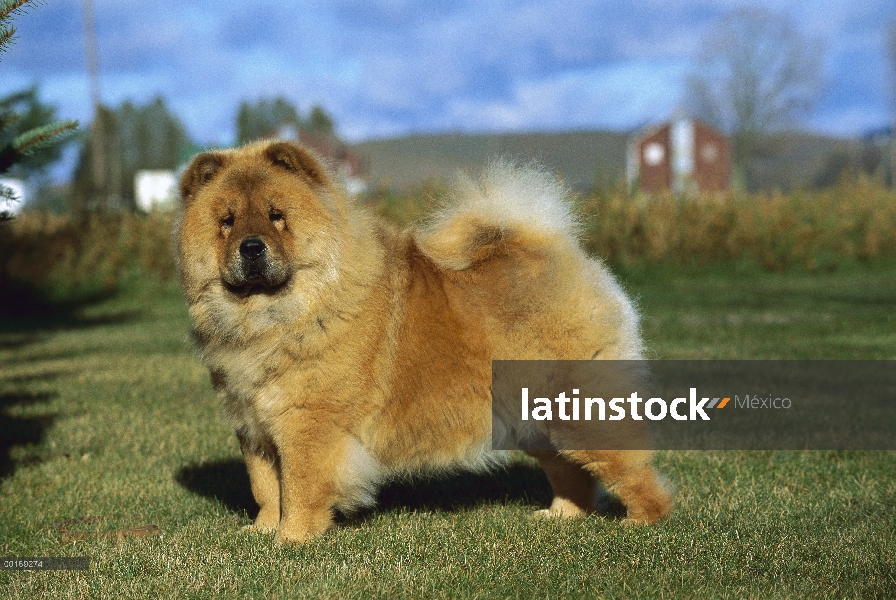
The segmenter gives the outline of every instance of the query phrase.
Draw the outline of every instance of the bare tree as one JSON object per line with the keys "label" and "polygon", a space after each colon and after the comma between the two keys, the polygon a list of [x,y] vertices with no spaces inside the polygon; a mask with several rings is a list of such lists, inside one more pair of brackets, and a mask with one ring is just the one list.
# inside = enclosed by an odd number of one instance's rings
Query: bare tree
{"label": "bare tree", "polygon": [[709,29],[702,42],[694,69],[687,81],[687,105],[691,112],[730,134],[732,138],[736,171],[744,178],[750,161],[761,150],[761,141],[770,133],[791,127],[807,114],[817,101],[823,86],[821,45],[806,38],[787,18],[761,9],[744,8],[734,10]]}

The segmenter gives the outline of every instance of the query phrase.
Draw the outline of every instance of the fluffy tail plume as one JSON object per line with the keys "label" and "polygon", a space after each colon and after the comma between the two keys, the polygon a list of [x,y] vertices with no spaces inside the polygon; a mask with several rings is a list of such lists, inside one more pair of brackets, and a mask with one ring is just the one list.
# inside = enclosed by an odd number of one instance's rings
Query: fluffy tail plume
{"label": "fluffy tail plume", "polygon": [[579,236],[580,226],[572,211],[569,191],[560,181],[536,167],[521,167],[504,160],[492,162],[478,180],[462,176],[453,187],[444,206],[414,234],[417,244],[430,259],[445,269],[463,270],[484,262],[515,242],[523,242],[527,248],[533,249],[565,242],[575,244]]}

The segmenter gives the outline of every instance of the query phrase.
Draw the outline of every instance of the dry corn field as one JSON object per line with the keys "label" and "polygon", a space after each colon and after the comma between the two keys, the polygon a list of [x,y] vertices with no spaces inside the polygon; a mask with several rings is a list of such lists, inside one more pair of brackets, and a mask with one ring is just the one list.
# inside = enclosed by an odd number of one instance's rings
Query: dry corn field
{"label": "dry corn field", "polygon": [[[691,265],[745,261],[774,272],[793,267],[810,270],[829,270],[845,263],[896,256],[896,193],[872,182],[851,182],[820,192],[752,194],[700,197],[632,195],[623,190],[603,190],[578,199],[586,247],[612,265],[662,264]],[[77,217],[30,212],[0,227],[0,282],[6,287],[23,287],[56,297],[114,290],[123,279],[140,272],[168,280],[176,275],[170,236],[173,214],[161,212],[147,215],[124,213]],[[400,226],[412,223],[437,205],[444,188],[435,185],[405,196],[381,191],[365,200],[373,209]]]}

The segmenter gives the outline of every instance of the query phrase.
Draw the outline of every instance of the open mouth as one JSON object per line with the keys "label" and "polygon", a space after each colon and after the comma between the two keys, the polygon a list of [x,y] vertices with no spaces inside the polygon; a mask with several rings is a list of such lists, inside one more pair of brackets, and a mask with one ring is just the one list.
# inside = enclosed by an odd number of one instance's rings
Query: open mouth
{"label": "open mouth", "polygon": [[283,291],[286,287],[289,281],[288,279],[278,283],[269,282],[259,275],[250,273],[245,282],[239,284],[235,284],[221,280],[226,290],[235,295],[243,298],[258,295],[264,295],[273,296]]}

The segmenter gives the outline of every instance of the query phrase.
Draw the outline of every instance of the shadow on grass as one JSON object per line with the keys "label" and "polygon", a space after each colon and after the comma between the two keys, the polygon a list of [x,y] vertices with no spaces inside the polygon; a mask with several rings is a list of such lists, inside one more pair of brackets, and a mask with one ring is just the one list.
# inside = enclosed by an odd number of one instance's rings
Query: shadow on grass
{"label": "shadow on grass", "polygon": [[[86,317],[80,313],[86,307],[108,299],[114,295],[114,290],[81,295],[68,300],[56,300],[39,290],[20,282],[0,278],[0,349],[5,355],[0,365],[7,370],[0,374],[0,480],[12,474],[18,466],[40,462],[36,456],[31,456],[27,446],[40,444],[44,439],[47,430],[59,415],[55,413],[24,417],[14,415],[15,408],[45,402],[56,396],[55,392],[33,392],[22,388],[33,384],[48,383],[60,377],[61,371],[53,371],[12,374],[13,367],[54,359],[83,355],[81,350],[75,350],[39,355],[27,351],[28,347],[42,340],[45,332],[87,328],[100,325],[124,323],[139,315],[135,312],[122,312]],[[18,447],[25,447],[21,453],[13,450]],[[14,454],[20,455],[18,460],[13,459]]]}
{"label": "shadow on grass", "polygon": [[210,462],[202,462],[180,468],[175,475],[175,480],[183,487],[194,494],[219,501],[227,509],[234,512],[246,512],[254,518],[258,511],[258,507],[252,495],[249,479],[245,464],[242,460],[232,459]]}
{"label": "shadow on grass", "polygon": [[27,459],[16,461],[12,456],[14,447],[41,443],[46,431],[56,418],[57,414],[47,414],[30,417],[18,417],[10,414],[12,407],[46,402],[56,394],[46,393],[7,393],[0,395],[0,480],[11,475],[19,464],[37,462]]}
{"label": "shadow on grass", "polygon": [[30,335],[44,331],[76,329],[101,325],[123,323],[140,315],[138,311],[129,311],[86,317],[81,314],[82,309],[109,299],[115,296],[116,290],[100,290],[88,293],[81,293],[71,298],[55,299],[43,291],[16,281],[2,281],[0,292],[0,333],[25,334],[21,337],[0,340],[0,349],[16,350],[33,342],[34,338]]}
{"label": "shadow on grass", "polygon": [[[413,481],[395,481],[384,486],[379,492],[376,506],[353,515],[352,520],[365,518],[378,513],[400,510],[435,512],[440,511],[450,512],[463,510],[486,504],[500,504],[519,503],[539,508],[546,507],[552,499],[551,488],[545,475],[538,467],[515,463],[504,469],[485,474],[460,473],[438,477],[419,478]],[[252,496],[248,475],[243,460],[233,459],[185,466],[175,474],[176,482],[192,493],[221,502],[228,510],[247,513],[253,518],[259,509]]]}

